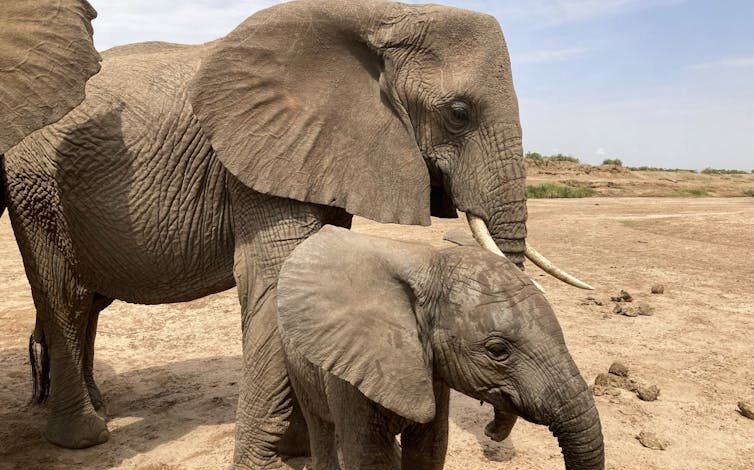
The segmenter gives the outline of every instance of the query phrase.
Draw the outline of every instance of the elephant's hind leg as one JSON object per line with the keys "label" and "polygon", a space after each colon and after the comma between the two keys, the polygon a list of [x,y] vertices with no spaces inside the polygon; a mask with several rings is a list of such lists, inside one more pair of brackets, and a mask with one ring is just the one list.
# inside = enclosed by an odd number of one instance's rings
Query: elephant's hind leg
{"label": "elephant's hind leg", "polygon": [[85,448],[108,441],[109,433],[105,422],[95,411],[84,374],[84,366],[87,348],[87,332],[92,309],[93,295],[78,286],[69,284],[70,292],[61,292],[56,289],[46,290],[32,288],[50,358],[50,392],[48,421],[45,436],[51,443],[67,448]]}
{"label": "elephant's hind leg", "polygon": [[95,293],[87,327],[83,366],[83,373],[90,399],[95,410],[100,410],[104,408],[104,402],[100,391],[94,379],[93,369],[94,359],[94,349],[99,313],[113,302],[113,299]]}
{"label": "elephant's hind leg", "polygon": [[85,448],[107,441],[109,435],[105,422],[96,412],[92,404],[84,374],[88,340],[87,335],[90,325],[96,329],[96,321],[90,322],[94,304],[94,294],[87,290],[77,279],[75,274],[60,254],[47,249],[40,243],[30,250],[23,237],[20,243],[37,313],[37,322],[34,338],[42,340],[43,353],[49,362],[49,379],[48,420],[45,436],[51,443],[68,448]]}

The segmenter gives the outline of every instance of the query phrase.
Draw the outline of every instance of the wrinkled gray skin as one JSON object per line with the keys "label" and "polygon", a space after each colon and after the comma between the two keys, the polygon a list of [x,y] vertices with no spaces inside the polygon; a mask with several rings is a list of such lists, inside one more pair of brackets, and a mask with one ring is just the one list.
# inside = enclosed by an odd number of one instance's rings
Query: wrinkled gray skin
{"label": "wrinkled gray skin", "polygon": [[224,39],[196,47],[146,42],[103,52],[102,72],[88,82],[86,100],[61,121],[30,136],[5,156],[5,196],[37,308],[36,340],[49,350],[51,389],[47,438],[60,446],[75,448],[101,443],[108,438],[106,424],[94,411],[102,402],[91,372],[98,312],[114,299],[144,304],[187,301],[237,286],[242,310],[244,373],[238,407],[235,463],[239,468],[280,467],[281,438],[289,429],[293,403],[276,322],[264,319],[275,318],[277,277],[283,261],[297,245],[327,223],[349,227],[352,214],[392,223],[429,224],[431,214],[454,217],[456,209],[483,217],[500,247],[515,263],[522,263],[526,233],[525,171],[517,104],[506,46],[499,26],[493,17],[452,8],[367,1],[324,0],[288,3],[257,13]]}
{"label": "wrinkled gray skin", "polygon": [[[283,265],[278,284],[278,318],[292,384],[308,425],[315,470],[339,469],[338,449],[342,455],[344,468],[442,469],[447,448],[449,387],[495,406],[496,416],[487,431],[494,438],[505,438],[518,415],[531,422],[549,426],[561,445],[567,469],[604,469],[604,452],[600,421],[590,391],[569,354],[556,317],[541,292],[511,262],[477,247],[457,247],[438,251],[427,246],[360,235],[341,228],[326,227],[298,247]],[[400,433],[402,446],[399,450],[394,437]]]}
{"label": "wrinkled gray skin", "polygon": [[99,71],[100,58],[93,45],[91,21],[96,17],[96,12],[86,0],[15,0],[3,2],[0,17],[0,156],[32,132],[60,119],[83,100],[86,80]]}

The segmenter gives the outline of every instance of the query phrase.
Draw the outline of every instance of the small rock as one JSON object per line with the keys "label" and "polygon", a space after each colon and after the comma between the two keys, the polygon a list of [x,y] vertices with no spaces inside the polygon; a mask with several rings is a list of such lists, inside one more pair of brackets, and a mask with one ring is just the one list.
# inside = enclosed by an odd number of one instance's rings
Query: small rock
{"label": "small rock", "polygon": [[633,300],[632,296],[626,291],[625,290],[621,290],[620,295],[624,302],[632,302]]}
{"label": "small rock", "polygon": [[589,296],[581,302],[581,305],[585,305],[586,306],[590,305],[603,306],[603,302],[591,296]]}
{"label": "small rock", "polygon": [[657,400],[660,393],[660,389],[654,385],[647,386],[639,385],[635,385],[635,391],[637,395],[640,400],[649,402]]}
{"label": "small rock", "polygon": [[654,433],[642,431],[636,437],[643,446],[650,449],[657,450],[665,450],[667,447],[667,443],[657,437]]}
{"label": "small rock", "polygon": [[657,285],[652,286],[651,291],[652,294],[664,294],[665,289],[664,285],[660,284],[655,284]]}
{"label": "small rock", "polygon": [[637,314],[643,316],[650,316],[654,315],[654,310],[650,305],[645,302],[640,302],[637,309]]}
{"label": "small rock", "polygon": [[619,304],[616,304],[613,309],[613,313],[616,314],[621,314],[623,310],[623,306]]}
{"label": "small rock", "polygon": [[609,369],[609,373],[617,376],[624,377],[628,377],[628,367],[623,364],[619,362],[614,362]]}
{"label": "small rock", "polygon": [[754,404],[747,402],[743,401],[739,401],[738,404],[739,412],[745,417],[749,419],[754,420]]}

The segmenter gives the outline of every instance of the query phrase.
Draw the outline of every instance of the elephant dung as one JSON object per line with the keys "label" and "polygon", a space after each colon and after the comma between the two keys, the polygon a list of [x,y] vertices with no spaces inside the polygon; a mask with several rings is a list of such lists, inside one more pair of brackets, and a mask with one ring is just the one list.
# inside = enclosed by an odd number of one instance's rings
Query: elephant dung
{"label": "elephant dung", "polygon": [[649,402],[656,401],[659,396],[660,392],[659,388],[655,385],[646,386],[642,385],[634,384],[634,391],[637,395],[640,400]]}
{"label": "elephant dung", "polygon": [[623,364],[619,362],[614,362],[609,369],[610,374],[622,377],[628,377],[629,373],[628,367]]}
{"label": "elephant dung", "polygon": [[751,402],[739,401],[738,404],[739,411],[741,415],[749,419],[754,420],[754,406]]}
{"label": "elephant dung", "polygon": [[612,374],[599,373],[595,379],[595,387],[621,388],[620,389],[630,390],[631,384],[628,378],[619,376]]}
{"label": "elephant dung", "polygon": [[662,440],[653,433],[644,431],[641,431],[636,437],[643,446],[650,449],[657,450],[665,450],[668,444]]}
{"label": "elephant dung", "polygon": [[664,285],[660,284],[656,284],[651,287],[651,293],[654,294],[664,294],[665,289]]}
{"label": "elephant dung", "polygon": [[639,302],[638,309],[637,307],[636,313],[641,316],[650,316],[654,315],[654,310],[648,303],[644,302]]}
{"label": "elephant dung", "polygon": [[621,290],[619,295],[617,296],[611,297],[611,301],[616,302],[632,302],[633,298],[630,293],[624,290]]}

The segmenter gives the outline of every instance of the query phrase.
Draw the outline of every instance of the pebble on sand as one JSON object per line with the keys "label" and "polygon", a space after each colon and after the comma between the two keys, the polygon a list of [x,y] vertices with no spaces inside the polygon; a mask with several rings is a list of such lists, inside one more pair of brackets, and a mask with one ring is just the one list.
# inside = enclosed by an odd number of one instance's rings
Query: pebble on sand
{"label": "pebble on sand", "polygon": [[664,294],[665,289],[664,285],[660,284],[657,284],[651,287],[651,293],[654,294]]}
{"label": "pebble on sand", "polygon": [[754,406],[751,402],[739,401],[738,404],[739,412],[745,417],[749,419],[754,420]]}
{"label": "pebble on sand", "polygon": [[636,437],[643,446],[650,449],[657,450],[665,450],[667,447],[667,443],[659,438],[653,433],[644,431],[642,431]]}

